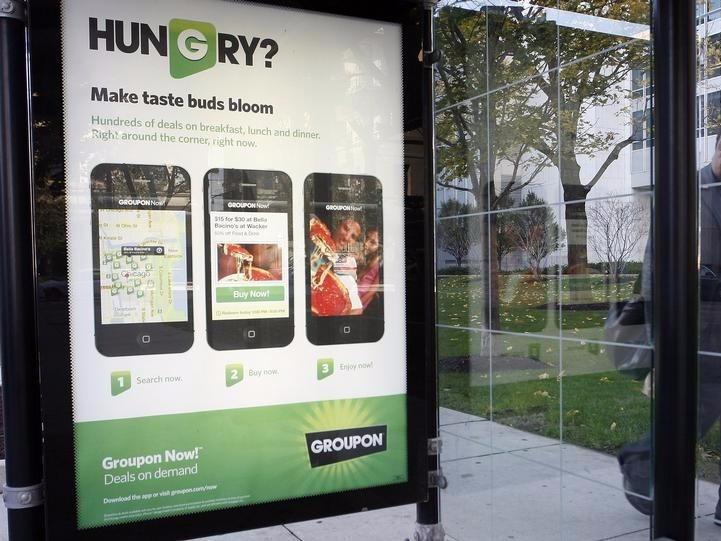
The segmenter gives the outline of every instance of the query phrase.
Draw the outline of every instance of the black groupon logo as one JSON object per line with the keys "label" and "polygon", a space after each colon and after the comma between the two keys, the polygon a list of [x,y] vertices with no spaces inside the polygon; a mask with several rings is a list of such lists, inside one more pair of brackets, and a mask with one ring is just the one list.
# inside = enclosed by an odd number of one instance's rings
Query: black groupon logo
{"label": "black groupon logo", "polygon": [[317,467],[336,463],[380,452],[385,451],[387,447],[387,425],[355,428],[309,433],[306,434],[306,439],[311,467]]}

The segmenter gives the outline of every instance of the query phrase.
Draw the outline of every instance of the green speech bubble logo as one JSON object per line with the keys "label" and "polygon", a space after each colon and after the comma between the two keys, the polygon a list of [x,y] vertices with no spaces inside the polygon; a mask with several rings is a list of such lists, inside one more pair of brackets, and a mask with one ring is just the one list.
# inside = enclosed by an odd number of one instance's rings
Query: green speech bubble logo
{"label": "green speech bubble logo", "polygon": [[214,25],[206,22],[177,19],[172,19],[169,23],[169,43],[170,73],[173,78],[183,78],[213,67],[216,63],[217,51],[217,34]]}

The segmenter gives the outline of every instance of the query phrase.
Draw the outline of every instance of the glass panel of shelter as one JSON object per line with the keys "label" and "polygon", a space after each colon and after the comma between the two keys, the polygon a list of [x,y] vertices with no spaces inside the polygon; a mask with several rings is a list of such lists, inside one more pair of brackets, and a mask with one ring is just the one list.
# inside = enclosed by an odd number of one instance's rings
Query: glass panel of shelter
{"label": "glass panel of shelter", "polygon": [[718,421],[721,416],[721,299],[721,290],[716,285],[721,282],[721,251],[718,246],[721,220],[721,146],[718,139],[721,129],[721,5],[718,0],[697,1],[697,55],[698,61],[697,98],[697,155],[699,195],[699,317],[698,399],[697,486],[696,539],[717,539],[721,522],[721,503],[719,499],[719,472],[721,468],[719,457],[721,450]]}
{"label": "glass panel of shelter", "polygon": [[[442,494],[443,524],[454,539],[604,539],[627,534],[649,537],[651,389],[652,328],[642,322],[651,300],[644,262],[650,258],[652,113],[649,43],[650,2],[638,0],[593,3],[564,1],[522,3],[441,1],[436,21],[438,44],[444,59],[437,71],[438,352],[444,471],[451,484]],[[642,318],[632,335],[615,332],[612,324],[630,304],[626,317]],[[450,80],[469,66],[474,68],[474,81]],[[616,368],[633,357],[642,360],[635,370]]]}

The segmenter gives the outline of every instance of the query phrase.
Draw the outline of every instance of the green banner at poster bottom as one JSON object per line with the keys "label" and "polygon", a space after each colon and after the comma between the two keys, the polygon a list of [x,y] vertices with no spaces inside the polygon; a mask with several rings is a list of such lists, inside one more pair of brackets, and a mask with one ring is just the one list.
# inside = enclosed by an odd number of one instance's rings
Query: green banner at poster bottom
{"label": "green banner at poster bottom", "polygon": [[194,512],[404,482],[408,479],[405,394],[392,396],[317,402],[77,423],[75,429],[78,511],[78,528],[84,528]]}

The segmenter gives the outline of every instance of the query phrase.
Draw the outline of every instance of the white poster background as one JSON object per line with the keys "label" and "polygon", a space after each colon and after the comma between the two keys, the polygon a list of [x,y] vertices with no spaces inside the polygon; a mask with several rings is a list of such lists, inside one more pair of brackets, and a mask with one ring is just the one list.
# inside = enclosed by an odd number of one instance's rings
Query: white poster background
{"label": "white poster background", "polygon": [[[401,36],[400,25],[234,2],[77,0],[64,2],[62,12],[69,263],[69,286],[74,417],[77,422],[324,400],[400,394],[406,393],[404,249],[403,217],[404,199],[402,136]],[[105,357],[95,349],[94,332],[92,245],[89,175],[94,167],[102,162],[181,166],[191,175],[194,339],[191,349],[181,354]],[[206,338],[205,259],[202,179],[210,168],[277,170],[287,172],[293,183],[294,307],[295,337],[288,347],[218,352],[209,347]],[[380,342],[316,347],[305,338],[305,299],[303,181],[312,172],[377,176],[383,187],[385,331]],[[264,51],[257,52],[254,66],[244,66],[242,48],[237,54],[241,65],[226,63],[178,80],[169,75],[169,59],[151,51],[147,55],[105,51],[102,39],[98,50],[89,50],[88,19],[96,16],[102,29],[105,19],[124,21],[127,33],[131,21],[148,24],[153,30],[175,18],[213,23],[219,33],[273,38],[279,46],[270,69],[264,66]],[[247,135],[230,137],[257,142],[255,148],[207,146],[164,142],[105,141],[93,136],[93,129],[135,132],[161,132],[153,129],[91,126],[92,115],[149,121],[241,125]],[[116,91],[208,98],[239,98],[248,103],[271,104],[275,113],[268,115],[176,107],[90,101],[92,86]],[[248,135],[248,128],[295,129],[319,133],[318,140]],[[110,373],[128,369],[133,377],[131,390],[111,397]],[[245,369],[244,381],[228,388],[225,384],[225,365],[242,362]],[[334,358],[335,374],[325,379],[317,380],[317,359]],[[162,383],[138,383],[161,375]],[[200,135],[166,129],[167,134]]]}

